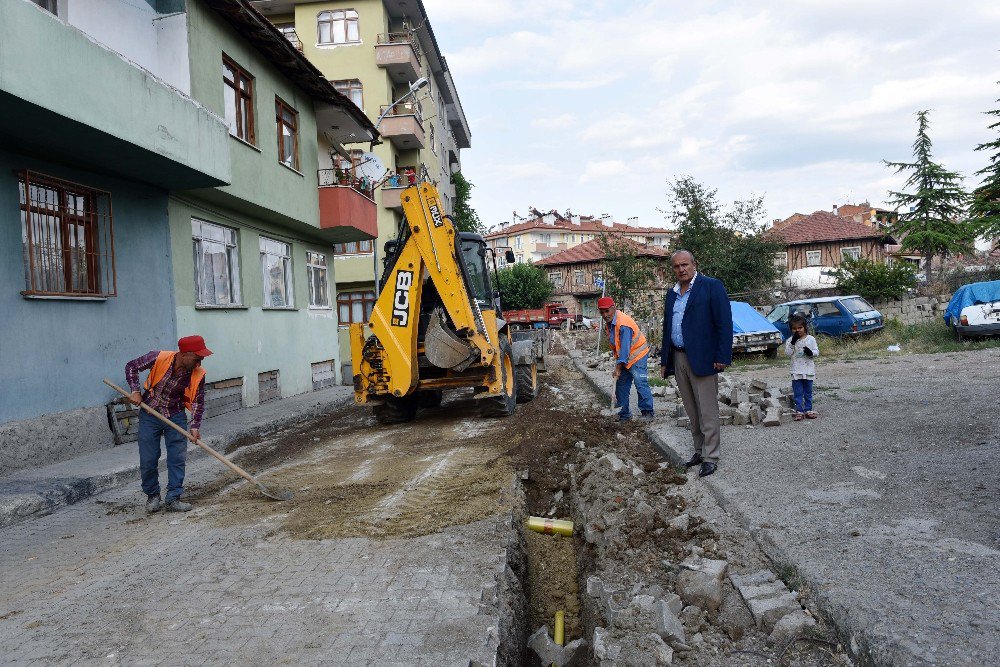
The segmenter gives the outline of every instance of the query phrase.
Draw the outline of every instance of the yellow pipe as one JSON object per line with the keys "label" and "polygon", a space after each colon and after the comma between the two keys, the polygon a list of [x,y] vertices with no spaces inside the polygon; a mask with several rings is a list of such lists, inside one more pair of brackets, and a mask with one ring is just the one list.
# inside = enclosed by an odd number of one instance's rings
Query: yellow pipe
{"label": "yellow pipe", "polygon": [[564,646],[564,611],[557,611],[555,614],[554,641],[557,645]]}
{"label": "yellow pipe", "polygon": [[529,516],[527,520],[527,527],[533,531],[545,534],[557,534],[567,536],[572,536],[573,532],[573,521],[562,520],[540,517]]}

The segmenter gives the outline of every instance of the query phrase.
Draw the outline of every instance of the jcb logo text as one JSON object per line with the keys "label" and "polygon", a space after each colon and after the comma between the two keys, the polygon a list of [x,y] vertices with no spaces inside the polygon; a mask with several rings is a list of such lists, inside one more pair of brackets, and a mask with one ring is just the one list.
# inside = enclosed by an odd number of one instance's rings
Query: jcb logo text
{"label": "jcb logo text", "polygon": [[413,275],[412,271],[401,271],[397,273],[392,315],[392,325],[400,327],[406,327],[409,321],[410,289],[412,285]]}

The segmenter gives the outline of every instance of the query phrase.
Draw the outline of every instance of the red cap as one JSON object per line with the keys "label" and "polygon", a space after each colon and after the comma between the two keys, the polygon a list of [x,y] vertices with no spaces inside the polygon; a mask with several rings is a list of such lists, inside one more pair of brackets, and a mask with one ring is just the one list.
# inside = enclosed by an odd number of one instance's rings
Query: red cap
{"label": "red cap", "polygon": [[599,310],[603,309],[607,309],[611,308],[615,306],[614,300],[610,297],[600,297],[597,302],[597,307]]}
{"label": "red cap", "polygon": [[180,352],[192,352],[202,357],[207,357],[213,353],[206,347],[203,337],[198,335],[193,335],[182,338],[178,340],[178,348]]}

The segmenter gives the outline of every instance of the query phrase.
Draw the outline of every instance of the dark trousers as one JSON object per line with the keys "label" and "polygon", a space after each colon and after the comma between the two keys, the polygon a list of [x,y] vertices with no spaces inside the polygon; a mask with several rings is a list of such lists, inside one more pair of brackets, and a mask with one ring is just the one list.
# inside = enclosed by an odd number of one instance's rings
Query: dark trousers
{"label": "dark trousers", "polygon": [[813,406],[813,380],[805,379],[793,379],[792,385],[795,408],[798,412],[807,412],[812,410]]}
{"label": "dark trousers", "polygon": [[[159,495],[160,491],[158,464],[161,452],[160,441],[162,436],[166,444],[167,455],[168,487],[165,499],[168,502],[178,499],[183,492],[183,487],[187,446],[187,439],[181,434],[143,411],[139,416],[138,439],[142,490],[148,495]],[[171,421],[182,428],[187,429],[187,416],[183,410],[169,418]]]}

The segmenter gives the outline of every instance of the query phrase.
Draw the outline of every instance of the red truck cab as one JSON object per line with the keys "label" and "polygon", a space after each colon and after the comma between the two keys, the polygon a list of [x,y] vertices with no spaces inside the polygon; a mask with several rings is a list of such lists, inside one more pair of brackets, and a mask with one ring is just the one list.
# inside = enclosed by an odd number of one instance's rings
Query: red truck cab
{"label": "red truck cab", "polygon": [[534,327],[536,328],[565,326],[567,319],[574,325],[582,321],[582,317],[570,313],[567,307],[559,303],[549,303],[538,309],[502,311],[503,319],[516,328]]}

